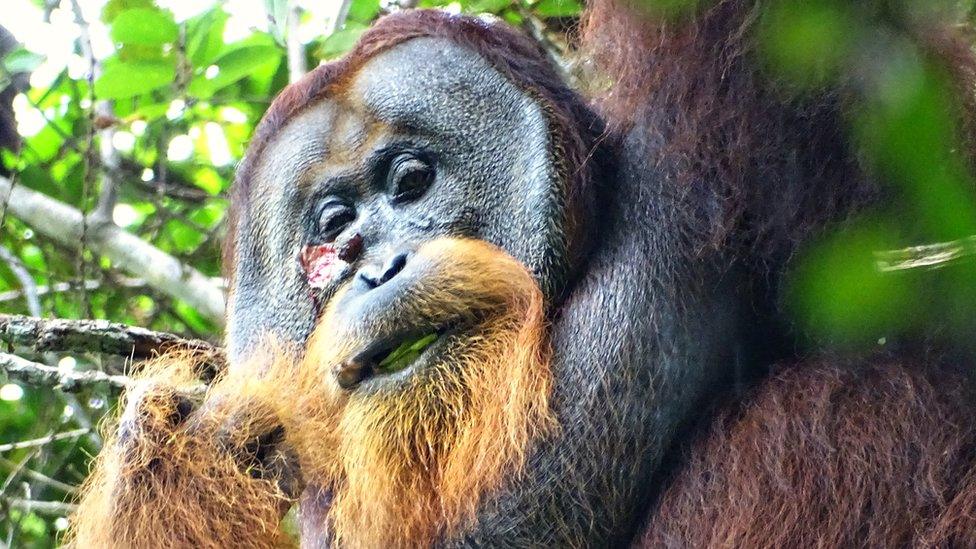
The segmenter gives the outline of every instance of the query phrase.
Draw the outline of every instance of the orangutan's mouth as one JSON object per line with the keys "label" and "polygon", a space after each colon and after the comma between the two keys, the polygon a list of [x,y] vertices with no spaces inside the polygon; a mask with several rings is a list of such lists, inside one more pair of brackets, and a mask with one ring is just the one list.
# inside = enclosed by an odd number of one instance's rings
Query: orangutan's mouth
{"label": "orangutan's mouth", "polygon": [[439,339],[440,335],[436,332],[417,337],[411,337],[404,340],[397,346],[393,349],[389,351],[383,350],[374,357],[377,361],[376,368],[379,373],[393,373],[404,369],[412,364],[420,357],[423,352]]}
{"label": "orangutan's mouth", "polygon": [[336,369],[336,379],[341,388],[351,389],[362,383],[393,378],[399,379],[404,376],[410,376],[409,372],[435,360],[442,349],[444,342],[457,332],[454,324],[442,329],[404,332],[396,336],[379,338]]}

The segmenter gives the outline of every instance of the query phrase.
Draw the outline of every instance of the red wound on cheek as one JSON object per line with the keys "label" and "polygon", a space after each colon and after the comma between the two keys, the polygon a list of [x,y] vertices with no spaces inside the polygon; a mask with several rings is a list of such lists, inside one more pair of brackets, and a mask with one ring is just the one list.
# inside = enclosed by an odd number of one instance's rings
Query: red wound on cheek
{"label": "red wound on cheek", "polygon": [[348,266],[348,262],[340,258],[335,246],[331,244],[323,244],[319,245],[307,246],[301,252],[300,261],[310,286],[319,289],[325,287],[334,279],[340,276]]}

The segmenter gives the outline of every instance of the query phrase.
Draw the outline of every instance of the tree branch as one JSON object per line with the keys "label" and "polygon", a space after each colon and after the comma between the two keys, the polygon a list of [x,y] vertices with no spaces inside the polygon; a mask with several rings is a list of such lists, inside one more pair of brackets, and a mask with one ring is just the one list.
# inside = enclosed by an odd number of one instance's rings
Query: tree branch
{"label": "tree branch", "polygon": [[[41,297],[51,294],[64,293],[75,289],[77,283],[59,282],[48,285],[38,285],[33,292],[37,297]],[[145,282],[140,279],[123,277],[113,277],[104,285],[113,288],[146,288]],[[18,300],[22,298],[27,299],[31,298],[31,295],[23,289],[16,289],[0,292],[0,303],[8,302]],[[102,281],[95,279],[89,279],[84,281],[84,286],[86,290],[94,290],[104,286]],[[40,312],[36,313],[30,312],[34,316],[40,316]],[[0,255],[2,255],[2,250],[0,250]]]}
{"label": "tree branch", "polygon": [[77,504],[66,503],[53,501],[41,501],[16,498],[5,498],[5,504],[10,507],[25,512],[29,512],[57,516],[70,516],[77,508]]}
{"label": "tree branch", "polygon": [[14,450],[44,446],[53,442],[66,439],[75,438],[89,434],[92,430],[87,428],[83,428],[64,432],[54,433],[41,438],[5,444],[0,444],[0,454]]}
{"label": "tree branch", "polygon": [[351,4],[351,0],[336,0],[333,5],[333,12],[324,34],[325,38],[340,30],[344,27],[349,11]]}
{"label": "tree branch", "polygon": [[[112,213],[117,199],[118,181],[114,174],[118,166],[119,156],[112,142],[114,131],[112,126],[116,120],[111,102],[106,100],[98,100],[91,111],[91,122],[94,126],[93,131],[98,129],[99,143],[99,153],[102,169],[101,187],[96,208],[88,215],[93,223],[101,223],[112,219]],[[90,65],[90,82],[97,80],[102,73],[102,67],[95,55],[91,40],[90,25],[85,18],[78,0],[71,0],[71,5],[79,31],[78,43],[82,53]],[[89,142],[89,147],[94,145]]]}
{"label": "tree branch", "polygon": [[[64,370],[28,360],[11,354],[0,353],[0,370],[4,371],[9,378],[31,385],[45,387],[56,387],[65,392],[75,392],[86,386],[104,384],[121,389],[131,386],[132,380],[126,376],[108,374],[95,370],[79,372]],[[0,453],[4,447],[10,445],[0,445]]]}
{"label": "tree branch", "polygon": [[220,348],[201,340],[185,339],[170,333],[158,332],[103,320],[72,320],[58,319],[50,320],[33,317],[0,314],[0,341],[16,346],[25,347],[35,352],[93,352],[141,359],[150,358],[166,351],[178,348],[200,353],[213,355],[221,361],[222,352]]}
{"label": "tree branch", "polygon": [[[222,324],[224,313],[224,294],[205,275],[114,224],[107,222],[88,228],[87,243],[96,252],[105,255],[115,264],[129,273],[145,280],[151,286],[172,297],[186,302],[212,321]],[[70,248],[78,249],[84,225],[82,215],[77,209],[45,195],[19,185],[12,188],[9,179],[0,177],[0,197],[9,195],[8,208],[11,213],[41,233]]]}
{"label": "tree branch", "polygon": [[573,80],[572,64],[567,58],[566,51],[561,44],[557,44],[545,34],[545,23],[536,16],[534,12],[523,2],[518,2],[518,10],[523,19],[522,27],[543,49],[547,56],[554,66],[558,68],[562,76],[569,81]]}

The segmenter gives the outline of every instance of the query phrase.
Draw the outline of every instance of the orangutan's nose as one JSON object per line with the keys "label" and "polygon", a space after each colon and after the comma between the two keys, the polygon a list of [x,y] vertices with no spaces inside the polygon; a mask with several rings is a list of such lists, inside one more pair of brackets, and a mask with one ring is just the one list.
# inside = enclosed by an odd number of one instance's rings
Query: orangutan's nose
{"label": "orangutan's nose", "polygon": [[364,267],[359,271],[358,276],[367,285],[369,289],[374,289],[388,282],[404,269],[407,263],[408,257],[408,252],[400,251],[394,253],[382,263],[378,265],[368,265]]}

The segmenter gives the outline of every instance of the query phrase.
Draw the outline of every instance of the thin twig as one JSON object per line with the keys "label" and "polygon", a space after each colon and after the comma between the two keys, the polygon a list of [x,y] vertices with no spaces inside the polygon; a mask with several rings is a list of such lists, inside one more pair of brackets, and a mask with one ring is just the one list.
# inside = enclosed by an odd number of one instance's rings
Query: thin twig
{"label": "thin twig", "polygon": [[87,277],[88,266],[85,253],[88,246],[89,228],[89,218],[87,214],[89,198],[97,165],[94,150],[96,118],[94,83],[97,76],[98,65],[94,54],[88,29],[88,25],[83,16],[80,5],[77,0],[71,0],[71,4],[79,30],[79,46],[89,61],[90,69],[87,76],[88,90],[88,98],[92,106],[87,113],[88,123],[86,134],[87,145],[83,156],[84,164],[80,211],[82,213],[80,241],[80,252],[77,256],[75,266],[79,283],[78,288],[79,299],[82,312],[86,315],[90,310],[89,294],[84,287],[84,281]]}
{"label": "thin twig", "polygon": [[65,392],[74,392],[79,390],[84,386],[103,384],[118,388],[127,388],[133,383],[130,377],[119,375],[112,375],[96,370],[83,371],[79,372],[49,366],[28,360],[18,356],[6,353],[0,353],[0,371],[4,371],[9,377],[30,385],[46,387],[55,387]]}
{"label": "thin twig", "polygon": [[62,516],[69,516],[77,510],[77,504],[66,503],[62,502],[30,500],[18,498],[7,498],[5,502],[9,507],[25,512],[31,512],[49,515]]}
{"label": "thin twig", "polygon": [[0,453],[4,453],[10,451],[28,448],[33,448],[47,445],[57,441],[80,437],[90,433],[91,429],[84,428],[56,433],[40,438],[5,444],[0,444]]}
{"label": "thin twig", "polygon": [[[56,489],[66,494],[73,495],[78,492],[78,487],[68,484],[33,470],[26,467],[20,467],[20,473],[24,476],[30,478],[40,483]],[[19,464],[8,459],[4,458],[0,458],[0,463],[12,471],[18,469]]]}
{"label": "thin twig", "polygon": [[[35,291],[37,296],[40,297],[51,294],[63,293],[71,291],[74,287],[71,283],[62,282],[49,285],[37,285]],[[112,287],[131,288],[142,288],[146,286],[146,282],[140,279],[123,277],[113,277],[108,285]],[[18,300],[27,297],[25,291],[21,290],[10,290],[8,291],[0,292],[0,303]],[[84,282],[86,289],[90,290],[99,289],[102,285],[102,281],[95,279],[89,279]]]}
{"label": "thin twig", "polygon": [[31,315],[40,316],[42,311],[39,298],[38,287],[32,276],[17,256],[4,246],[0,245],[0,260],[4,261],[21,285],[21,291],[25,299],[28,311]]}
{"label": "thin twig", "polygon": [[323,36],[327,37],[340,30],[344,27],[348,15],[352,0],[336,0],[333,5],[333,11],[329,23],[326,28]]}
{"label": "thin twig", "polygon": [[19,463],[12,462],[14,466],[13,466],[9,475],[5,478],[3,483],[0,487],[0,497],[5,497],[13,484],[20,475],[21,471],[26,468],[27,463],[37,455],[37,449],[23,456],[23,457]]}
{"label": "thin twig", "polygon": [[308,71],[305,48],[298,34],[298,27],[301,17],[301,8],[297,5],[291,7],[288,11],[285,31],[286,39],[289,80],[290,83],[294,83],[301,79]]}
{"label": "thin twig", "polygon": [[220,362],[221,349],[203,340],[181,338],[173,334],[101,320],[85,320],[45,319],[16,315],[0,315],[0,341],[36,352],[94,352],[140,359],[152,357],[172,349],[183,349],[204,354],[214,355],[214,362]]}
{"label": "thin twig", "polygon": [[[143,279],[122,276],[115,273],[108,273],[112,276],[105,282],[97,279],[89,279],[85,281],[85,287],[89,290],[98,289],[104,285],[114,288],[139,289],[148,287]],[[65,293],[70,291],[75,287],[72,283],[61,282],[48,285],[37,285],[36,290],[36,296],[41,297],[51,294]],[[26,297],[25,291],[18,289],[0,292],[0,303],[15,301]],[[212,277],[211,281],[215,286],[225,289],[226,283],[222,277]]]}
{"label": "thin twig", "polygon": [[920,268],[937,269],[962,259],[976,257],[976,234],[960,239],[947,242],[915,246],[897,250],[891,250],[874,252],[877,268],[882,272],[894,272]]}

